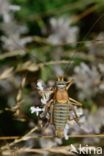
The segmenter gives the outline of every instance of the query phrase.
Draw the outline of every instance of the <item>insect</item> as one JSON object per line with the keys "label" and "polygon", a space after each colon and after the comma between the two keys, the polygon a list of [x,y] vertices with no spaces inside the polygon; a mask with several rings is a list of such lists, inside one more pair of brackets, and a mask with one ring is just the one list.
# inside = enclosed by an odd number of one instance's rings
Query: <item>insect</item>
{"label": "insect", "polygon": [[72,111],[74,115],[73,120],[75,120],[79,125],[79,118],[74,107],[75,106],[81,106],[83,105],[79,102],[75,100],[70,97],[69,97],[68,93],[68,89],[69,89],[73,82],[73,80],[70,80],[66,82],[63,77],[58,77],[58,79],[55,84],[55,87],[52,88],[47,90],[43,90],[39,91],[42,97],[46,97],[46,104],[44,106],[44,110],[42,114],[41,115],[42,119],[44,116],[45,118],[48,112],[49,116],[49,123],[53,125],[54,125],[55,129],[55,135],[59,137],[63,137],[64,136],[64,132],[65,126],[66,125],[68,121],[72,120],[71,117],[70,112]]}

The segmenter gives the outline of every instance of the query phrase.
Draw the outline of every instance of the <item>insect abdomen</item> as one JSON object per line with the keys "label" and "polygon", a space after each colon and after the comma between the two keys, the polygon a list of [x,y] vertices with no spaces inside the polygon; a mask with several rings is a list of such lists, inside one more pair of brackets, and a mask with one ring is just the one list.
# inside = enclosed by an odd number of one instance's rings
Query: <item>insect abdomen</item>
{"label": "insect abdomen", "polygon": [[68,104],[56,104],[54,105],[53,116],[53,121],[55,126],[56,132],[57,134],[55,135],[59,135],[62,134],[63,136],[64,129],[69,116],[69,108]]}

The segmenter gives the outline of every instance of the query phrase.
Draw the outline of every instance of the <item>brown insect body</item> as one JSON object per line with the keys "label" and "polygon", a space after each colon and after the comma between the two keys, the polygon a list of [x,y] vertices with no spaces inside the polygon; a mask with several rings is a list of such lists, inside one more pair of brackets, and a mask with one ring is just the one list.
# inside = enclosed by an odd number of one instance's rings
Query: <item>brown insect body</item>
{"label": "brown insect body", "polygon": [[57,136],[62,137],[64,132],[64,129],[68,119],[69,115],[69,107],[68,102],[69,98],[68,93],[66,89],[66,82],[65,82],[62,80],[60,80],[59,83],[56,84],[56,90],[54,94],[54,99],[53,114],[53,124],[55,125],[56,133]]}
{"label": "brown insect body", "polygon": [[56,83],[55,88],[53,91],[53,98],[51,98],[49,102],[46,104],[44,113],[42,114],[46,115],[49,110],[50,114],[50,121],[55,127],[56,132],[56,136],[61,137],[65,136],[64,135],[64,132],[65,126],[68,121],[69,119],[70,121],[70,110],[74,112],[75,116],[74,120],[78,123],[78,117],[74,109],[73,105],[81,106],[81,103],[80,103],[73,99],[68,96],[68,91],[67,91],[71,85],[72,84],[72,80],[67,82],[62,79],[64,78],[60,78]]}

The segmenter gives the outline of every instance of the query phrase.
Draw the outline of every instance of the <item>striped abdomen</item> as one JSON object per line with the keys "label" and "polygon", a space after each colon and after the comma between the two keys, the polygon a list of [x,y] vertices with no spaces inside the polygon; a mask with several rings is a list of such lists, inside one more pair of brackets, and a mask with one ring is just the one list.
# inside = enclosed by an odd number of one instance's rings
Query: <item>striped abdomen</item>
{"label": "striped abdomen", "polygon": [[59,135],[63,135],[64,129],[68,119],[69,115],[69,105],[67,104],[54,104],[53,115],[53,120],[55,127],[57,135],[56,133],[56,135],[61,136]]}

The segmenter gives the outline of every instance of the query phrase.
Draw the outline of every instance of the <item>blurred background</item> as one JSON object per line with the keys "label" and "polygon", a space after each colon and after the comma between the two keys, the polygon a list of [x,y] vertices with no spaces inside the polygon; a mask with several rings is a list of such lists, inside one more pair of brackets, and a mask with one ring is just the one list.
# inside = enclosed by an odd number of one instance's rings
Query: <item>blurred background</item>
{"label": "blurred background", "polygon": [[[100,134],[104,133],[104,0],[51,0],[0,0],[0,137],[4,137],[0,139],[0,146],[8,145],[15,139],[10,139],[11,136],[21,137],[26,134],[36,126],[40,128],[40,120],[35,113],[33,115],[30,110],[31,106],[40,106],[41,104],[40,97],[36,90],[36,86],[37,80],[43,80],[47,86],[52,86],[58,77],[63,75],[67,80],[73,78],[74,82],[69,91],[69,96],[80,101],[83,105],[83,112],[85,119],[83,119],[83,127],[82,129],[75,126],[70,129],[69,133],[78,135],[83,134]],[[62,146],[66,147],[72,143],[76,145],[79,143],[95,145],[103,147],[104,145],[104,138],[94,137],[95,138],[69,138],[68,140],[56,138],[41,138],[25,140],[12,147],[12,152],[10,147],[6,150],[1,150],[1,155],[37,155],[65,155],[60,152],[53,153],[48,151],[42,152],[42,148],[49,148]],[[25,153],[16,154],[16,150],[23,147],[27,147],[30,149],[35,148],[39,148],[41,152]],[[41,128],[31,134],[34,136],[41,134]],[[9,139],[4,138],[9,135]]]}

